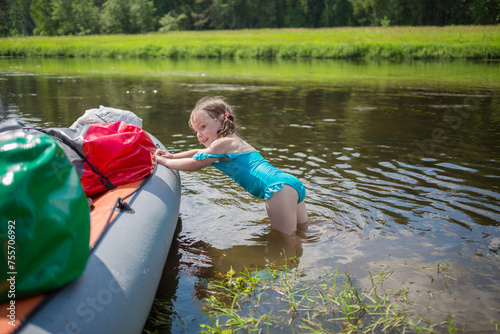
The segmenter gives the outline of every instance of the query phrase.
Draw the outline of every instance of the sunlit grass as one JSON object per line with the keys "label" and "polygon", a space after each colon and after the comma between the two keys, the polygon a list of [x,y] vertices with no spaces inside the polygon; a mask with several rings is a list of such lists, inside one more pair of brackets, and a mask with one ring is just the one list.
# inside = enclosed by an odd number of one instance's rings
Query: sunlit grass
{"label": "sunlit grass", "polygon": [[500,26],[457,26],[455,27],[375,27],[312,29],[269,29],[255,30],[193,31],[173,32],[164,34],[156,33],[137,35],[65,36],[57,37],[25,37],[0,39],[0,55],[4,56],[85,57],[139,57],[200,58],[278,58],[285,59],[308,58],[332,59],[347,58],[384,59],[500,59]]}
{"label": "sunlit grass", "polygon": [[264,331],[279,332],[286,328],[288,332],[313,333],[337,332],[348,333],[364,333],[394,331],[402,332],[408,328],[416,329],[419,325],[410,320],[411,313],[405,289],[379,294],[383,280],[391,272],[383,272],[371,277],[371,287],[364,289],[358,288],[353,277],[347,272],[341,275],[336,271],[332,274],[325,275],[320,283],[304,284],[300,277],[300,272],[290,271],[286,268],[279,270],[272,270],[270,278],[264,279],[258,277],[263,274],[258,272],[251,274],[247,272],[235,277],[234,272],[229,272],[219,284],[214,284],[211,295],[206,299],[207,304],[204,310],[211,320],[211,324],[201,324],[205,333],[218,333],[242,330],[249,332],[259,332]]}
{"label": "sunlit grass", "polygon": [[[426,333],[442,332],[458,333],[464,330],[457,328],[453,316],[444,314],[427,306],[423,312],[413,299],[415,295],[410,288],[401,283],[399,287],[394,287],[393,275],[399,269],[391,269],[385,265],[379,265],[383,268],[376,273],[368,270],[368,278],[363,282],[348,272],[340,273],[336,270],[313,280],[309,279],[299,268],[293,268],[293,259],[286,259],[280,267],[252,270],[246,269],[238,274],[232,270],[220,274],[219,279],[211,282],[207,288],[207,296],[204,300],[202,312],[208,317],[208,321],[198,324],[203,333],[336,333]],[[169,306],[157,315],[155,311],[151,312],[145,333],[153,333],[162,326],[170,327],[172,318],[164,315],[175,313]],[[422,277],[430,277],[444,281],[456,279],[449,273],[449,265],[445,263],[438,263],[437,267],[412,267],[421,270]],[[498,332],[500,324],[494,323],[491,332]],[[154,308],[162,305],[160,301],[156,301]],[[435,321],[427,319],[430,314]]]}

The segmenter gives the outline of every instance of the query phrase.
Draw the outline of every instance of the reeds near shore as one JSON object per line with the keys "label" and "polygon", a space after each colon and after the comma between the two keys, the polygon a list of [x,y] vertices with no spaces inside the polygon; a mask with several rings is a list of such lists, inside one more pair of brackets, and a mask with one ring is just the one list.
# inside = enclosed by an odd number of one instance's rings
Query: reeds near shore
{"label": "reeds near shore", "polygon": [[162,34],[75,36],[0,38],[0,56],[23,57],[109,57],[122,58],[145,57],[190,58],[240,58],[291,59],[303,58],[328,59],[500,59],[500,26],[453,26],[448,27],[370,27],[319,29],[278,29],[215,31],[181,31]]}
{"label": "reeds near shore", "polygon": [[[312,282],[307,280],[300,270],[288,268],[288,264],[292,264],[295,258],[285,259],[282,267],[251,271],[247,269],[237,274],[232,269],[225,274],[221,274],[221,280],[208,285],[208,294],[203,303],[203,311],[208,318],[208,322],[198,324],[202,333],[280,333],[285,331],[293,333],[390,333],[457,332],[451,315],[442,315],[441,321],[433,322],[425,318],[412,299],[415,295],[410,296],[410,288],[403,285],[396,289],[385,286],[395,270],[382,265],[384,269],[376,274],[369,272],[369,284],[364,286],[353,276],[346,272],[340,275],[336,269],[333,273],[327,273]],[[154,333],[164,326],[171,326],[175,320],[179,326],[188,326],[169,302],[156,300],[143,333]],[[422,268],[423,271],[432,271],[438,280],[455,280],[448,273],[449,264],[439,263],[436,268]],[[426,311],[439,313],[429,307]],[[497,323],[494,330],[498,331]],[[433,295],[429,292],[431,300]]]}

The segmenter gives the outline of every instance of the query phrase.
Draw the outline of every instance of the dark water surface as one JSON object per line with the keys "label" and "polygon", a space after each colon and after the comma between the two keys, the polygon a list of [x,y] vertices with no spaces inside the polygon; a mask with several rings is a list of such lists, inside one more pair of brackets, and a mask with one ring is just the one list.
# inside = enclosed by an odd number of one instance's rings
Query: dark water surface
{"label": "dark water surface", "polygon": [[[307,190],[306,200],[312,226],[290,243],[271,231],[262,201],[252,197],[213,167],[194,173],[181,173],[183,188],[181,210],[182,228],[170,256],[157,297],[171,300],[175,313],[171,327],[164,332],[199,332],[198,323],[209,323],[201,309],[207,283],[231,269],[264,268],[280,262],[284,247],[287,257],[297,256],[297,267],[305,273],[304,280],[313,281],[328,272],[348,270],[361,285],[369,283],[369,272],[388,268],[396,270],[385,284],[397,288],[406,287],[414,310],[431,321],[440,322],[450,316],[455,327],[473,331],[495,331],[500,321],[500,63],[472,62],[414,62],[410,63],[329,61],[214,61],[42,59],[0,59],[0,121],[16,117],[31,125],[50,126],[68,126],[88,109],[103,105],[131,110],[143,118],[145,129],[155,135],[174,153],[200,147],[187,122],[194,103],[204,95],[224,95],[240,117],[243,136],[273,164],[301,179]],[[447,275],[439,275],[438,266],[447,266]]]}

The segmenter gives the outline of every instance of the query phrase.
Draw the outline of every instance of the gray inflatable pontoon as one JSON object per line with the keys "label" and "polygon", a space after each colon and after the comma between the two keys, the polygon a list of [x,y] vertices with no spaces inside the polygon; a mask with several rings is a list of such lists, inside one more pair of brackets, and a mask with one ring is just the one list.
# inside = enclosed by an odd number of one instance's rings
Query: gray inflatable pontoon
{"label": "gray inflatable pontoon", "polygon": [[[46,299],[32,313],[16,333],[31,334],[41,333],[48,334],[101,333],[134,334],[141,333],[150,310],[170,247],[178,219],[180,203],[180,180],[179,173],[158,164],[154,172],[147,182],[130,198],[129,203],[132,210],[121,211],[107,229],[91,253],[85,270],[79,278],[58,290],[48,294]],[[151,136],[159,148],[166,149],[157,139]]]}

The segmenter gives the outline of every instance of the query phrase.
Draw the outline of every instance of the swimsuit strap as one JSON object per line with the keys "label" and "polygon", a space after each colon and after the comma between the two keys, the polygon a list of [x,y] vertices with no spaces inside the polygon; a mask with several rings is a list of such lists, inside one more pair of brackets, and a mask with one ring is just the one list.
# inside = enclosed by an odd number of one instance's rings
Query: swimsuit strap
{"label": "swimsuit strap", "polygon": [[212,154],[203,152],[199,152],[194,155],[193,156],[192,158],[196,160],[202,160],[210,158],[217,158],[228,157],[228,155],[224,155]]}

